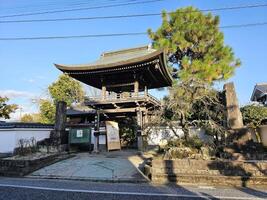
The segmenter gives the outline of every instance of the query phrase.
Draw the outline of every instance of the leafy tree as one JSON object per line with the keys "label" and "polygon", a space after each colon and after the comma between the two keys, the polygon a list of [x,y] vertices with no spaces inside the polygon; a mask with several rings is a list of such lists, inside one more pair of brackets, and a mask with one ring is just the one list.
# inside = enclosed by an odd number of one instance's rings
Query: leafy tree
{"label": "leafy tree", "polygon": [[55,121],[55,114],[56,108],[55,106],[51,101],[47,100],[40,100],[40,120],[42,123],[53,124]]}
{"label": "leafy tree", "polygon": [[200,79],[209,83],[219,80],[225,80],[229,78],[233,75],[235,70],[240,64],[240,60],[235,58],[232,48],[224,44],[224,35],[219,29],[219,16],[213,16],[211,13],[205,14],[196,8],[190,6],[190,7],[181,8],[168,14],[163,10],[162,17],[162,24],[157,31],[153,32],[150,28],[148,31],[149,36],[152,40],[153,47],[157,49],[165,49],[167,53],[169,63],[172,69],[175,78],[180,78],[183,80],[193,77]]}
{"label": "leafy tree", "polygon": [[30,114],[25,114],[21,117],[20,121],[23,122],[41,122],[40,115],[39,113],[34,113]]}
{"label": "leafy tree", "polygon": [[221,98],[219,93],[210,87],[210,85],[198,79],[189,79],[186,81],[178,82],[178,84],[174,86],[170,89],[170,96],[165,97],[163,106],[161,110],[157,114],[154,120],[151,122],[160,125],[164,125],[170,127],[175,134],[174,126],[178,124],[180,125],[184,133],[185,139],[188,143],[189,139],[189,133],[190,127],[195,126],[204,128],[208,134],[214,135],[217,139],[221,136],[223,136],[226,131],[224,127],[225,113],[225,107],[221,102]]}
{"label": "leafy tree", "polygon": [[223,93],[213,90],[211,90],[209,95],[206,98],[205,96],[201,99],[196,101],[193,105],[192,108],[192,112],[190,117],[190,121],[194,122],[195,124],[196,125],[205,129],[206,134],[214,136],[214,137],[216,144],[218,144],[222,142],[225,142],[224,138],[228,131],[227,132],[226,121],[226,112],[225,105],[221,102],[223,102]]}
{"label": "leafy tree", "polygon": [[200,101],[206,101],[208,102],[207,98],[211,98],[212,92],[210,88],[203,82],[199,80],[191,79],[190,80],[181,82],[176,86],[173,87],[170,91],[170,95],[168,104],[168,108],[172,111],[173,115],[173,119],[179,120],[178,121],[181,126],[185,136],[185,139],[188,140],[189,134],[189,128],[192,124],[191,123],[191,116],[194,111],[194,104]]}
{"label": "leafy tree", "polygon": [[10,118],[10,114],[15,111],[18,107],[16,104],[12,104],[8,105],[7,102],[9,99],[6,97],[1,97],[0,95],[0,118],[8,119]]}
{"label": "leafy tree", "polygon": [[85,93],[80,83],[69,76],[65,74],[63,74],[59,76],[58,80],[57,80],[48,87],[49,94],[51,98],[51,100],[42,100],[39,102],[40,106],[40,119],[42,123],[54,123],[55,121],[55,117],[56,103],[59,101],[65,101],[69,107],[73,102],[82,102],[84,98]]}
{"label": "leafy tree", "polygon": [[74,102],[82,102],[84,97],[84,91],[80,83],[69,76],[64,74],[63,74],[59,76],[58,80],[53,83],[48,87],[49,93],[50,94],[53,101],[55,103],[59,101],[64,101],[68,104],[66,105],[69,106]]}
{"label": "leafy tree", "polygon": [[258,141],[260,141],[260,137],[258,131],[257,133],[257,128],[266,120],[267,122],[267,107],[255,105],[248,105],[246,106],[245,106],[240,109],[243,117],[244,124],[254,129],[257,136]]}
{"label": "leafy tree", "polygon": [[31,114],[25,114],[21,117],[20,121],[23,122],[33,122],[33,118]]}

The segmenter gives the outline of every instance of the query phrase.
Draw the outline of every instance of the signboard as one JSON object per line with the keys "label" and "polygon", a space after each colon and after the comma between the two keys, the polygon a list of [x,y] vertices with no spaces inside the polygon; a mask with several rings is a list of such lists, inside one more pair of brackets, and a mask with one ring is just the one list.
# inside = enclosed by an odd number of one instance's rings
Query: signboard
{"label": "signboard", "polygon": [[107,141],[107,148],[108,152],[110,150],[115,150],[119,149],[120,151],[121,147],[120,143],[119,130],[118,123],[113,121],[106,121],[106,125]]}
{"label": "signboard", "polygon": [[83,137],[83,130],[77,130],[76,135],[77,138],[79,138]]}

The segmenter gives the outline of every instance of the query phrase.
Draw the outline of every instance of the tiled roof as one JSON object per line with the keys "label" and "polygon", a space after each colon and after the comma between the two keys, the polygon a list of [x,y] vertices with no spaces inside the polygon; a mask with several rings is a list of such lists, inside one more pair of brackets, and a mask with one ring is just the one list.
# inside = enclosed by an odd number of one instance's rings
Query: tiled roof
{"label": "tiled roof", "polygon": [[260,90],[262,93],[267,93],[267,83],[261,83],[256,85],[256,89]]}
{"label": "tiled roof", "polygon": [[88,108],[89,107],[83,107],[81,108],[73,108],[67,109],[67,116],[76,115],[80,115],[95,114],[96,112],[96,110]]}
{"label": "tiled roof", "polygon": [[69,65],[55,64],[55,65],[58,69],[65,70],[94,70],[100,68],[106,68],[113,67],[118,65],[132,62],[136,62],[138,60],[142,60],[142,58],[147,58],[147,56],[154,55],[157,51],[149,46],[141,46],[143,47],[132,48],[114,51],[106,52],[102,53],[100,58],[94,62],[85,64]]}
{"label": "tiled roof", "polygon": [[54,128],[54,125],[50,124],[35,123],[31,123],[15,122],[0,122],[0,129],[4,129],[21,128],[41,128],[39,129],[43,128],[52,129]]}
{"label": "tiled roof", "polygon": [[255,85],[251,98],[251,102],[252,101],[258,100],[257,99],[262,97],[263,95],[267,95],[267,83],[259,83]]}

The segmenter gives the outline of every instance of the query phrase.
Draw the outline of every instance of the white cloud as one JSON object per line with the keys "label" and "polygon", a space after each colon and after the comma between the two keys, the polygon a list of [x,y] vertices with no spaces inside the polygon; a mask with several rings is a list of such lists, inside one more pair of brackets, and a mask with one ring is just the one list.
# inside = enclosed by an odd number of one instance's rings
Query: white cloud
{"label": "white cloud", "polygon": [[10,90],[0,90],[0,96],[3,97],[7,97],[11,99],[14,98],[33,98],[35,95],[32,93],[26,91]]}
{"label": "white cloud", "polygon": [[29,83],[34,83],[40,81],[38,80],[43,80],[47,77],[39,75],[37,76],[36,76],[32,78],[33,77],[29,78],[23,78],[22,80]]}
{"label": "white cloud", "polygon": [[37,107],[32,104],[26,104],[22,105],[19,105],[19,108],[14,112],[10,114],[10,119],[5,120],[7,121],[20,121],[21,117],[25,114],[30,114],[37,113],[38,111]]}
{"label": "white cloud", "polygon": [[10,119],[6,121],[17,121],[21,119],[19,118],[25,114],[34,113],[35,113],[39,110],[38,109],[37,103],[40,98],[37,94],[25,91],[13,90],[0,90],[0,96],[3,97],[8,97],[10,101],[9,102],[9,103],[13,103],[18,105],[19,108],[13,113],[10,114]]}

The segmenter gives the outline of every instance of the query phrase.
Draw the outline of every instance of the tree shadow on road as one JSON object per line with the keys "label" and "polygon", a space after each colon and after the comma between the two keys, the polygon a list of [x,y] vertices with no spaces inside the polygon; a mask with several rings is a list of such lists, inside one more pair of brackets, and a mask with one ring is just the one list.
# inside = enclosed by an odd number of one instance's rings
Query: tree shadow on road
{"label": "tree shadow on road", "polygon": [[251,195],[255,196],[256,197],[267,199],[267,192],[262,191],[258,190],[254,189],[256,188],[244,187],[237,187],[234,189],[238,189],[238,190],[248,194]]}

